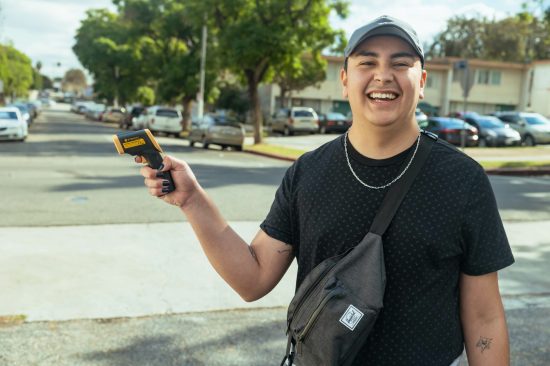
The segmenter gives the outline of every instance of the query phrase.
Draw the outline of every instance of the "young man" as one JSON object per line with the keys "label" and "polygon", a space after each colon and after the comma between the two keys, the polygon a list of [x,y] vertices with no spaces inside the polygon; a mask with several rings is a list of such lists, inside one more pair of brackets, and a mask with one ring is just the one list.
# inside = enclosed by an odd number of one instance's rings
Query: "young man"
{"label": "young man", "polygon": [[[344,96],[349,99],[355,122],[348,133],[303,156],[288,169],[268,215],[250,247],[231,229],[201,187],[185,162],[166,156],[163,171],[171,170],[177,190],[165,196],[162,183],[151,168],[141,168],[151,194],[181,208],[194,229],[209,260],[222,277],[247,301],[259,299],[270,291],[280,280],[294,258],[298,260],[297,286],[319,262],[358,244],[366,233],[387,190],[407,168],[420,134],[414,112],[419,99],[423,98],[426,76],[423,51],[415,32],[409,25],[390,17],[380,17],[353,33],[345,53],[346,60],[341,76]],[[470,365],[505,365],[509,363],[508,334],[498,286],[496,271],[514,262],[497,209],[492,189],[483,170],[476,162],[443,141],[438,140],[422,170],[407,195],[384,237],[384,254],[387,280],[383,309],[354,365],[457,365],[465,344]]]}

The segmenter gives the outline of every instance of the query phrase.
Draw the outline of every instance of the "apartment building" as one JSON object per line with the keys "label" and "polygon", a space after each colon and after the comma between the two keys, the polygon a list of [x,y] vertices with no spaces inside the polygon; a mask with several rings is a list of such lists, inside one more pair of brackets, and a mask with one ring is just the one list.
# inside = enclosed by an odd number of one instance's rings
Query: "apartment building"
{"label": "apartment building", "polygon": [[[462,60],[458,58],[429,59],[425,66],[428,73],[423,104],[440,115],[466,110],[482,113],[507,110],[524,110],[537,112],[550,117],[550,60],[536,61],[530,64],[477,60],[468,60],[468,67],[473,82],[466,102],[464,99],[461,85],[462,69],[458,68]],[[343,98],[339,73],[344,61],[343,57],[326,56],[327,64],[326,80],[317,87],[309,87],[301,91],[296,92],[281,102],[279,87],[273,83],[260,86],[260,96],[264,113],[267,118],[282,106],[309,106],[320,112],[338,111],[347,114],[350,110],[347,100]]]}

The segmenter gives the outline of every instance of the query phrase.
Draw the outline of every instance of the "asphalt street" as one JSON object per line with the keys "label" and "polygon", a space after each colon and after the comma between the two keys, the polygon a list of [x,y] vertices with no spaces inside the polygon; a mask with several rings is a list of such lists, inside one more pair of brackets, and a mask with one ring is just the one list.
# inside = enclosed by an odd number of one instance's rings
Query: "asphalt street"
{"label": "asphalt street", "polygon": [[[219,277],[208,263],[181,212],[147,195],[137,167],[130,156],[117,156],[111,138],[117,126],[88,121],[68,112],[65,105],[61,109],[45,112],[31,129],[31,135],[26,143],[0,143],[0,190],[10,193],[1,195],[2,219],[0,223],[0,329],[0,365],[273,365],[279,362],[285,345],[284,332],[285,309],[294,291],[295,267],[290,270],[274,292],[256,303],[245,304]],[[550,258],[550,202],[549,177],[490,177],[517,263],[500,273],[500,282],[510,327],[513,365],[550,365],[550,280],[547,275]],[[168,153],[187,160],[230,224],[247,240],[251,239],[268,210],[277,187],[289,163],[243,153],[190,148],[185,140],[159,137],[159,142]],[[27,322],[1,321],[19,313]]]}

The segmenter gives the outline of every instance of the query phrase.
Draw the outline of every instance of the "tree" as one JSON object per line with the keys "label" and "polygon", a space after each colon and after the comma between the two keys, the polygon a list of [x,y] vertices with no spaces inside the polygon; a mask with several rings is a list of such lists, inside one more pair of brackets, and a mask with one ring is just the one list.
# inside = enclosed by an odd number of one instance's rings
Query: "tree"
{"label": "tree", "polygon": [[76,43],[72,48],[82,65],[89,70],[94,79],[94,89],[111,102],[120,102],[125,103],[136,98],[137,89],[146,82],[146,76],[142,71],[141,66],[142,56],[132,43],[128,42],[129,27],[122,22],[119,16],[105,9],[87,10],[87,16],[81,23],[76,35]]}
{"label": "tree", "polygon": [[216,108],[221,109],[225,109],[230,110],[234,112],[238,115],[240,119],[244,119],[246,114],[250,109],[250,101],[247,92],[237,85],[233,84],[224,84],[220,89],[220,94],[215,104]]}
{"label": "tree", "polygon": [[335,41],[339,33],[333,30],[329,24],[329,14],[333,11],[344,17],[347,6],[343,0],[298,0],[294,1],[272,0],[227,0],[222,2],[215,0],[194,1],[196,15],[195,19],[201,19],[201,14],[207,14],[209,29],[218,42],[221,60],[230,71],[241,76],[247,86],[253,113],[255,143],[260,143],[262,139],[263,120],[257,86],[266,80],[270,70],[275,69],[297,55],[301,55],[304,50],[321,49],[331,46]]}
{"label": "tree", "polygon": [[65,74],[62,83],[62,90],[67,91],[73,92],[77,94],[82,94],[86,88],[87,84],[86,77],[83,71],[79,69],[69,69]]}
{"label": "tree", "polygon": [[313,54],[303,54],[298,57],[293,57],[278,67],[274,80],[279,85],[280,91],[280,99],[281,107],[285,107],[284,102],[285,102],[287,93],[291,95],[292,91],[300,91],[309,86],[317,85],[326,79],[326,71],[327,63],[322,57],[319,50]]}
{"label": "tree", "polygon": [[3,80],[4,84],[4,93],[13,97],[22,96],[26,96],[27,93],[33,82],[33,69],[30,58],[10,45],[0,45],[0,80]]}
{"label": "tree", "polygon": [[149,106],[153,105],[155,101],[155,94],[153,89],[149,87],[145,86],[143,86],[138,88],[137,93],[137,98],[136,100],[142,105],[146,107]]}
{"label": "tree", "polygon": [[[170,104],[181,103],[183,107],[184,130],[188,129],[190,125],[191,104],[196,98],[199,88],[201,37],[201,30],[202,24],[194,19],[195,16],[187,2],[171,0],[130,0],[122,1],[116,0],[121,17],[128,26],[130,39],[136,44],[136,48],[142,56],[142,67],[150,78],[150,84],[154,85],[157,102],[165,102]],[[208,46],[208,52],[205,95],[208,96],[215,91],[215,81],[219,72],[214,44],[210,42]]]}
{"label": "tree", "polygon": [[[528,11],[528,6],[524,3],[523,10],[515,15],[499,20],[490,20],[482,17],[470,18],[460,16],[449,19],[445,30],[436,36],[427,53],[427,57],[449,57],[476,58],[512,62],[528,62],[539,59],[546,59],[550,57],[550,7],[538,17],[532,13]],[[532,0],[538,4],[542,4],[544,0]]]}

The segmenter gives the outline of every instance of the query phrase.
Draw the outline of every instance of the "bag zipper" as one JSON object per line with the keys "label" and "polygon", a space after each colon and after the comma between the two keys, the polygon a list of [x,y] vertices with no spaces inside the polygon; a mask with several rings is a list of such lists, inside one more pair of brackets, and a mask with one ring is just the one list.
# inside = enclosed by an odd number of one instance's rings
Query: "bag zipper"
{"label": "bag zipper", "polygon": [[326,295],[321,302],[316,308],[306,324],[304,328],[297,337],[297,352],[300,356],[302,352],[302,345],[304,341],[305,337],[306,337],[318,318],[319,315],[329,300],[330,300],[338,295],[342,294],[343,289],[338,282],[336,287]]}
{"label": "bag zipper", "polygon": [[[292,318],[288,320],[286,335],[290,331],[290,327],[293,319],[296,318],[300,311],[300,309],[303,303],[310,295],[314,290],[317,290],[319,284],[324,278],[327,273],[333,269],[338,262],[338,260],[336,260],[333,265],[329,267],[319,275],[317,280],[311,285],[309,289],[300,300],[296,306]],[[344,253],[331,257],[330,259],[335,259],[339,257],[343,258],[356,247],[352,247],[347,249]]]}

